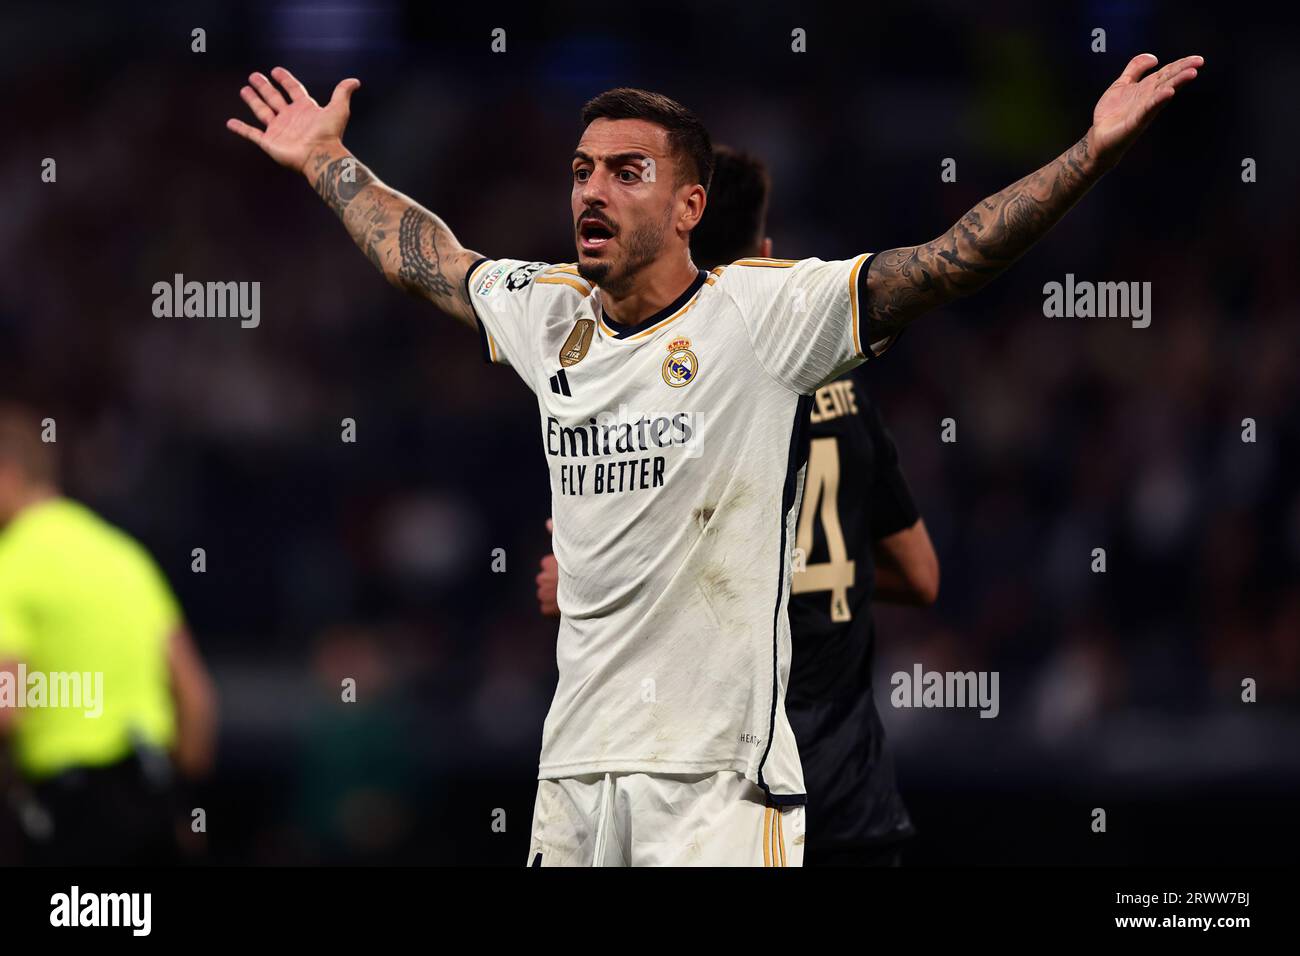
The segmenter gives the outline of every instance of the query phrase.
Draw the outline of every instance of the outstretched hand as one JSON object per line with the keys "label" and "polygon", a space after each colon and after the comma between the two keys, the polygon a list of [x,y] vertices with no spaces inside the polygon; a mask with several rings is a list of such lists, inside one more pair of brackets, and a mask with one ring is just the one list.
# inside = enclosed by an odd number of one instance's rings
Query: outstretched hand
{"label": "outstretched hand", "polygon": [[1159,61],[1153,54],[1145,53],[1134,57],[1117,80],[1106,91],[1094,107],[1093,124],[1087,137],[1090,155],[1103,169],[1113,166],[1179,88],[1194,79],[1205,60],[1199,55],[1183,57],[1144,77]]}
{"label": "outstretched hand", "polygon": [[312,154],[321,146],[340,142],[350,114],[350,97],[361,84],[356,78],[344,79],[337,85],[329,102],[323,108],[310,96],[304,86],[286,69],[277,66],[270,73],[284,90],[284,94],[262,73],[252,73],[249,78],[250,85],[241,88],[241,96],[264,129],[233,119],[226,121],[228,129],[255,143],[278,163],[301,172]]}

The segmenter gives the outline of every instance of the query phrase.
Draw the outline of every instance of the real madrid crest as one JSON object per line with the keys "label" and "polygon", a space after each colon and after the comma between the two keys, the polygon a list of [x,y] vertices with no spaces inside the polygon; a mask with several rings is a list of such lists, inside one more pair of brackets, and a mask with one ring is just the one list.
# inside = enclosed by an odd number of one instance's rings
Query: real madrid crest
{"label": "real madrid crest", "polygon": [[672,387],[682,387],[693,381],[698,372],[698,361],[695,355],[690,349],[690,339],[679,338],[671,341],[668,346],[669,354],[662,367],[662,375],[665,382]]}
{"label": "real madrid crest", "polygon": [[563,367],[569,367],[578,363],[586,356],[593,337],[595,326],[594,320],[588,319],[578,319],[575,324],[559,353],[559,361]]}

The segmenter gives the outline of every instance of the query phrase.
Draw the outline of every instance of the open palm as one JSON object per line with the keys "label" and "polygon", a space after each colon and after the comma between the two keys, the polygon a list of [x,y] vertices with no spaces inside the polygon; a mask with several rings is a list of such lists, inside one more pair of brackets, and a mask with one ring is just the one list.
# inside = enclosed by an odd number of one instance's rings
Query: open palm
{"label": "open palm", "polygon": [[336,87],[328,104],[323,108],[310,96],[304,86],[286,69],[277,66],[271,74],[283,88],[287,97],[262,73],[254,73],[249,78],[250,85],[241,88],[241,96],[264,129],[260,129],[232,118],[226,124],[227,128],[257,144],[278,163],[301,172],[314,150],[324,144],[341,140],[350,112],[350,98],[361,82],[353,78],[343,80]]}
{"label": "open palm", "polygon": [[1198,55],[1183,57],[1144,77],[1159,61],[1153,54],[1140,54],[1130,61],[1121,75],[1104,93],[1094,108],[1091,146],[1095,157],[1104,163],[1111,164],[1118,159],[1180,87],[1194,79],[1205,59]]}

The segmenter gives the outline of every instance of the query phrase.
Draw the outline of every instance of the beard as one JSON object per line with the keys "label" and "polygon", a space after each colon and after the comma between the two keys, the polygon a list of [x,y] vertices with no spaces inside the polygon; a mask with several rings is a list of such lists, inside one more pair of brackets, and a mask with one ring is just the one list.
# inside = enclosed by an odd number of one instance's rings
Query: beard
{"label": "beard", "polygon": [[628,293],[637,274],[656,259],[662,250],[672,214],[672,209],[669,205],[661,222],[646,222],[633,229],[628,236],[622,263],[605,261],[578,263],[579,275],[616,297],[620,297]]}

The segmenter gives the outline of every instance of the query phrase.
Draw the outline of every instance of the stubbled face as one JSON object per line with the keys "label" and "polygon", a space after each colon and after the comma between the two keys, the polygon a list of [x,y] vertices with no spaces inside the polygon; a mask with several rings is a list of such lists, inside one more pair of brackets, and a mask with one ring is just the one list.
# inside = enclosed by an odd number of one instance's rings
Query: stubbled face
{"label": "stubbled face", "polygon": [[[571,206],[574,219],[579,275],[617,295],[625,294],[639,270],[655,260],[676,237],[682,215],[687,213],[685,197],[691,187],[673,188],[678,169],[669,148],[667,131],[652,122],[632,119],[597,119],[587,127],[574,154]],[[689,233],[689,226],[680,239],[684,243]]]}

